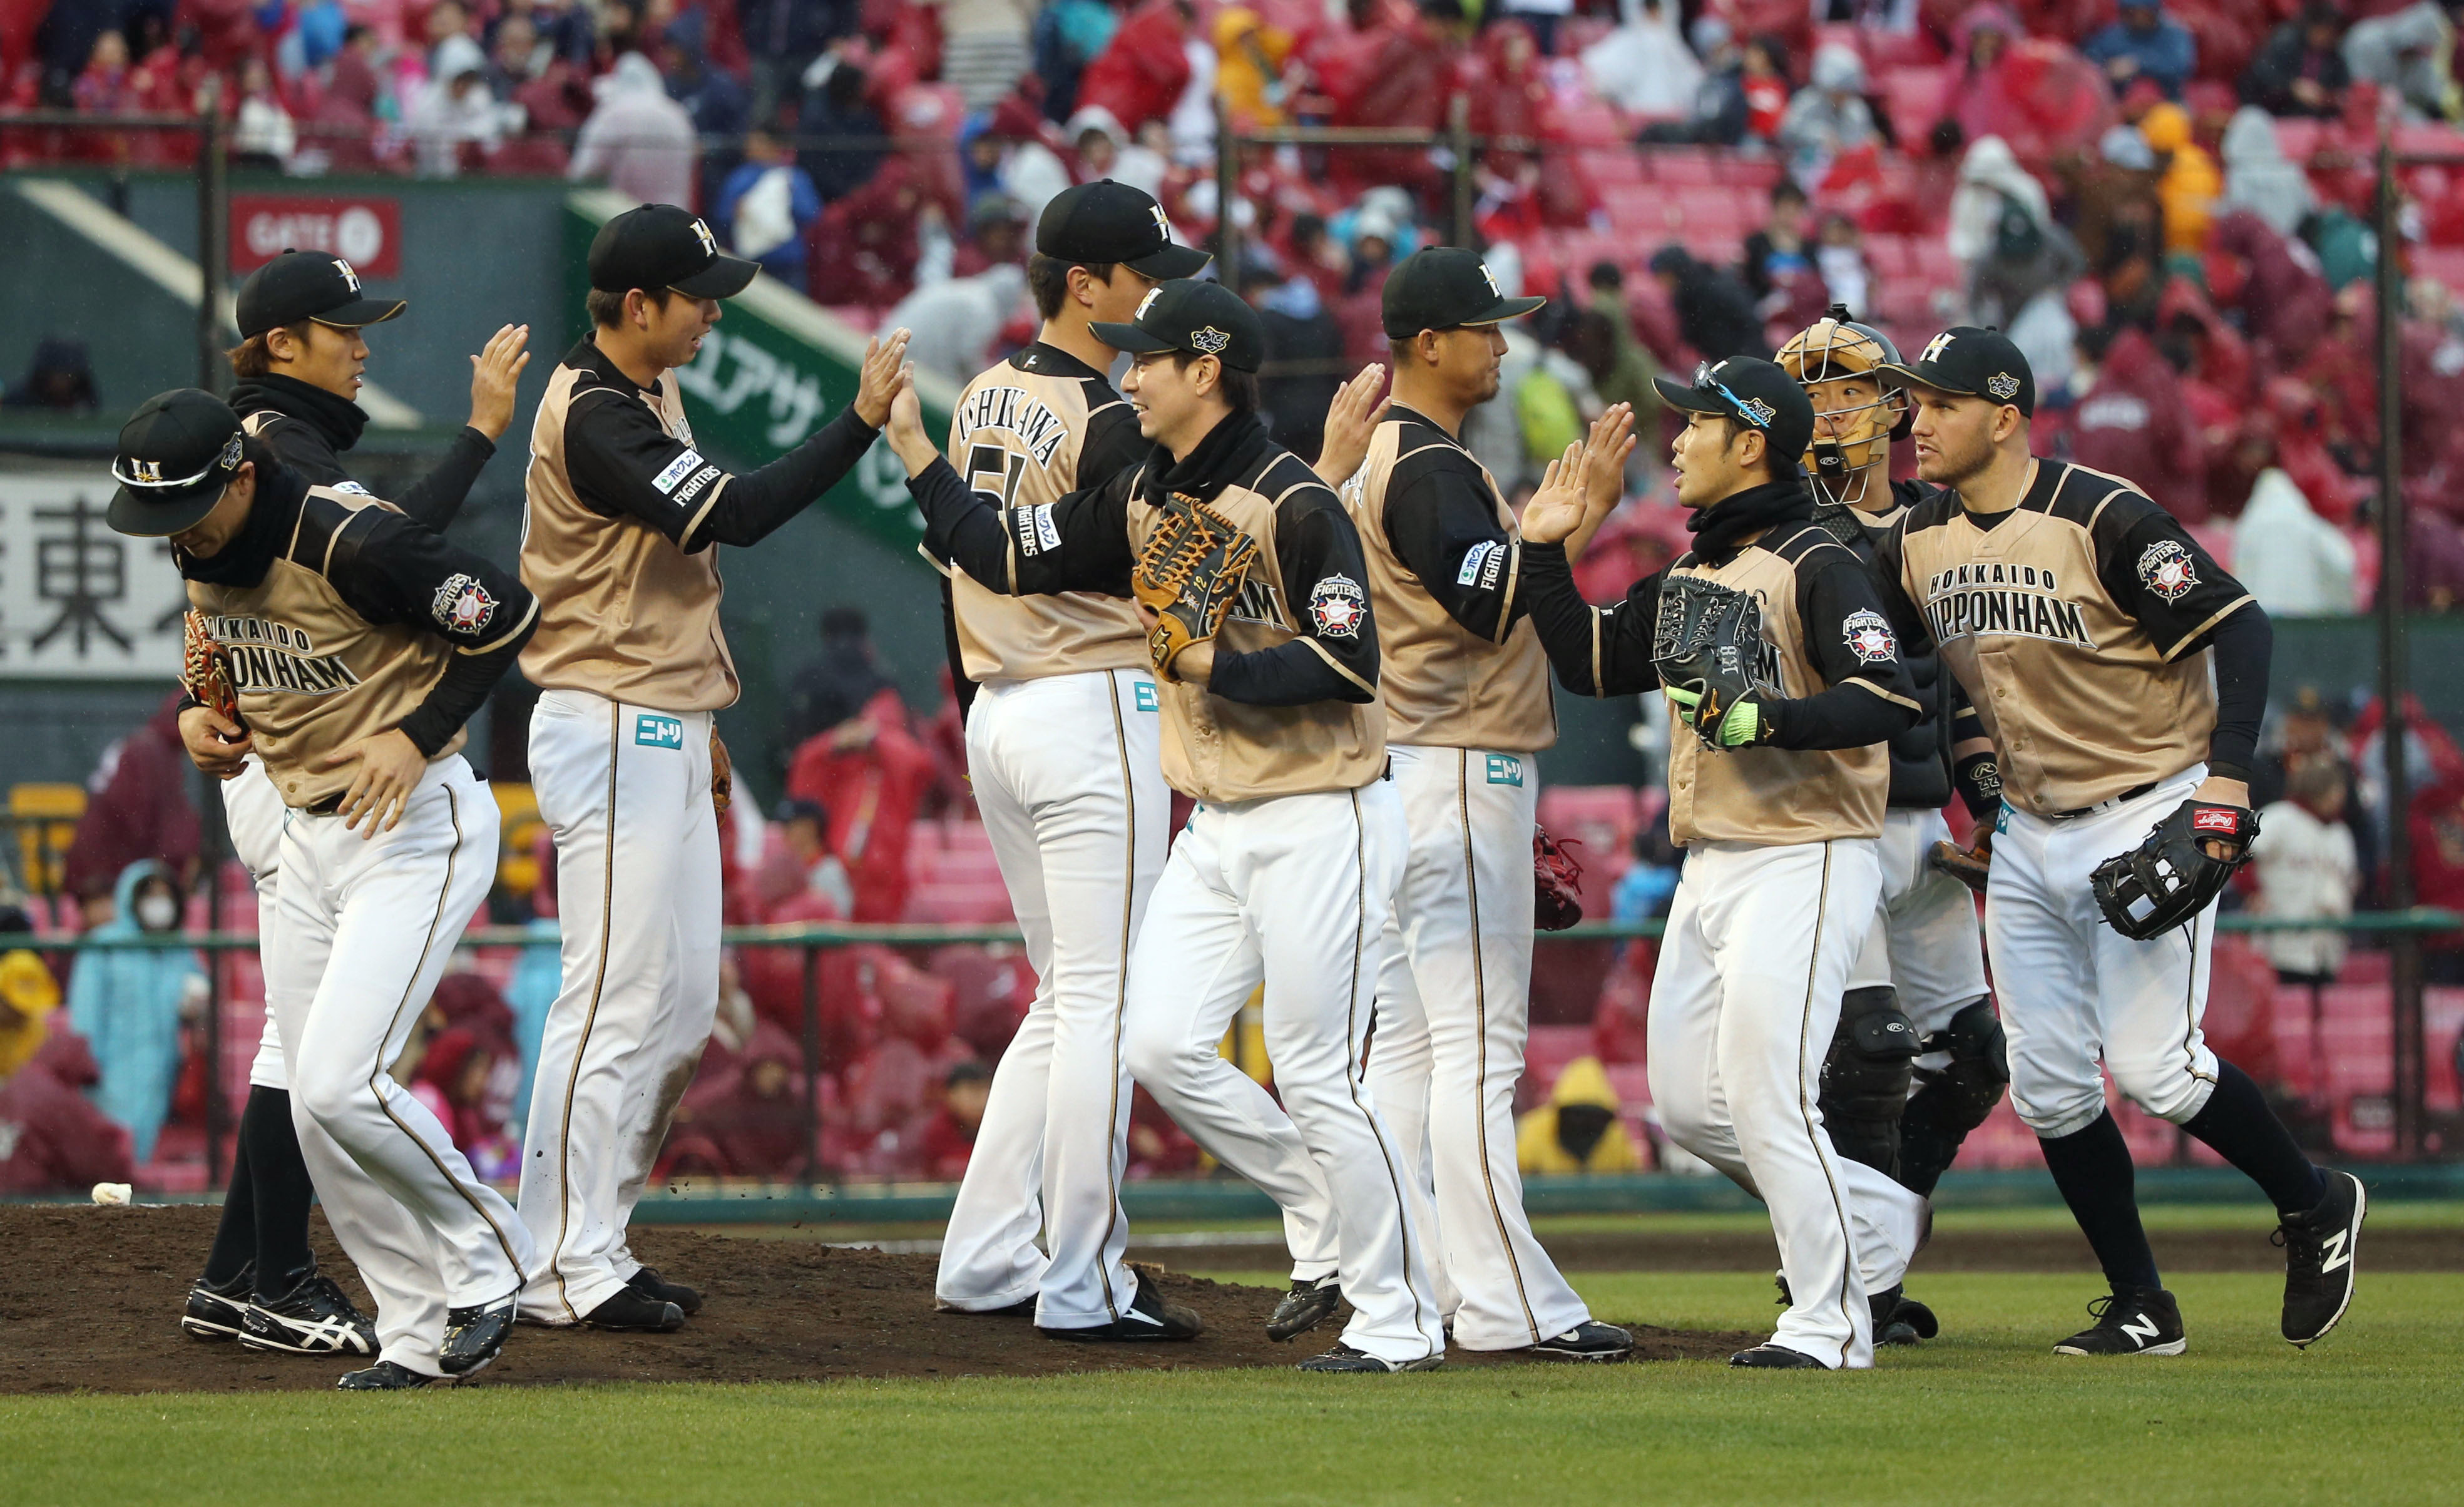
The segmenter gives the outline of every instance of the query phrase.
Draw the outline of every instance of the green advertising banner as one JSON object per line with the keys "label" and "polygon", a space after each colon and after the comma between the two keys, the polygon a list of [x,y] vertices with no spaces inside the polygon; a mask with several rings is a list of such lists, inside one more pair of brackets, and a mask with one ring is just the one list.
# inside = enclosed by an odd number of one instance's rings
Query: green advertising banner
{"label": "green advertising banner", "polygon": [[[800,443],[853,401],[867,337],[794,290],[764,274],[725,305],[721,321],[706,336],[697,360],[677,373],[696,445],[740,469],[756,468]],[[922,521],[906,488],[904,469],[886,444],[874,446],[847,479],[823,497],[823,507],[900,551],[912,551],[922,539]],[[608,189],[580,190],[567,197],[573,244],[566,261],[579,283],[589,239],[605,220],[633,206]],[[919,372],[917,382],[929,433],[945,434],[959,390],[945,379]],[[578,288],[566,305],[578,311],[583,301]]]}

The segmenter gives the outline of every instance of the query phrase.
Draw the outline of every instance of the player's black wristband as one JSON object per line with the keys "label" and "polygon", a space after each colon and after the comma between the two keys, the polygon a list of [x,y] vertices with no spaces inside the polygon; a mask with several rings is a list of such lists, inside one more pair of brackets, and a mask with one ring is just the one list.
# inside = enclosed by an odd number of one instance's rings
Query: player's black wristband
{"label": "player's black wristband", "polygon": [[2208,764],[2208,777],[2234,780],[2247,784],[2251,781],[2251,771],[2246,767],[2224,760],[2212,759]]}
{"label": "player's black wristband", "polygon": [[1996,812],[2002,801],[2002,783],[1996,759],[1991,753],[1972,754],[1957,763],[1955,776],[1963,800],[1971,816],[1981,819]]}

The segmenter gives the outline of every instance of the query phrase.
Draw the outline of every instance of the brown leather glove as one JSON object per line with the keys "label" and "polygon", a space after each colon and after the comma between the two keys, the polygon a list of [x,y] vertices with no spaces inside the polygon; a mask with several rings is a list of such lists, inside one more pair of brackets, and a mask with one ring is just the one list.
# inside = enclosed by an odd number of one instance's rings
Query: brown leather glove
{"label": "brown leather glove", "polygon": [[732,761],[723,742],[714,727],[710,740],[712,775],[711,794],[715,814],[723,819],[732,806]]}
{"label": "brown leather glove", "polygon": [[1565,930],[1583,920],[1579,883],[1584,869],[1568,850],[1582,845],[1579,840],[1555,840],[1535,823],[1533,841],[1535,891],[1535,928],[1546,931]]}
{"label": "brown leather glove", "polygon": [[1948,841],[1933,843],[1929,858],[1931,866],[1957,879],[1980,896],[1986,892],[1991,860],[1991,828],[1980,826],[1972,848],[1963,849]]}

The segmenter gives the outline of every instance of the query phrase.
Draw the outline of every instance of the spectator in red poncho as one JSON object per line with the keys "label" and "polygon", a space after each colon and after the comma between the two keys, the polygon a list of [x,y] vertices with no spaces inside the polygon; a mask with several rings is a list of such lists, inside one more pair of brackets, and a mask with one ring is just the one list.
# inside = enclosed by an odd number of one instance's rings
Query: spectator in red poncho
{"label": "spectator in red poncho", "polygon": [[847,867],[855,891],[854,921],[896,921],[903,912],[909,888],[908,854],[910,828],[935,768],[933,758],[908,730],[906,712],[895,688],[884,688],[873,696],[856,716],[806,741],[793,755],[786,781],[789,796],[821,803],[830,814],[829,848]]}
{"label": "spectator in red poncho", "polygon": [[2079,464],[2128,479],[2173,515],[2190,523],[2206,518],[2205,470],[2199,437],[2184,405],[2177,378],[2150,339],[2135,328],[2082,331],[2075,347],[2080,370],[2074,380],[2080,394],[2069,432],[2071,458]]}
{"label": "spectator in red poncho", "polygon": [[1087,67],[1080,79],[1077,102],[1081,108],[1090,105],[1106,108],[1124,130],[1133,135],[1146,121],[1167,118],[1188,84],[1192,71],[1183,47],[1193,31],[1196,11],[1186,0],[1146,0],[1122,22],[1109,45]]}
{"label": "spectator in red poncho", "polygon": [[0,1085],[0,1194],[83,1192],[99,1181],[129,1181],[133,1172],[130,1133],[102,1114],[85,1095],[99,1080],[99,1070],[82,1036],[56,1026],[28,1064]]}
{"label": "spectator in red poncho", "polygon": [[1199,1152],[1196,1143],[1171,1120],[1142,1087],[1133,1089],[1128,1142],[1126,1180],[1140,1180],[1187,1174],[1197,1169]]}
{"label": "spectator in red poncho", "polygon": [[2235,209],[2217,218],[2211,230],[2210,252],[2234,259],[2243,275],[2235,295],[2225,302],[2238,315],[2265,367],[2282,372],[2299,363],[2325,334],[2334,297],[2307,247],[2281,235],[2248,209]]}
{"label": "spectator in red poncho", "polygon": [[178,732],[179,694],[167,696],[151,718],[106,750],[89,782],[90,801],[77,824],[65,859],[64,879],[68,890],[89,904],[108,901],[119,877],[132,863],[151,858],[166,864],[186,886],[194,880],[201,843],[200,819],[189,800],[188,759]]}
{"label": "spectator in red poncho", "polygon": [[741,1057],[733,1089],[695,1107],[691,1124],[693,1133],[715,1146],[729,1173],[739,1176],[776,1176],[803,1167],[806,1152],[803,1107],[797,1080],[802,1070],[802,1052],[793,1037],[766,1019],[757,1027]]}
{"label": "spectator in red poncho", "polygon": [[[829,204],[821,217],[807,227],[809,292],[816,301],[831,306],[852,304],[887,309],[913,290],[915,266],[920,254],[916,225],[925,203],[938,201],[908,153],[890,155],[862,186]],[[945,215],[955,207],[943,204]]]}
{"label": "spectator in red poncho", "polygon": [[518,1174],[519,1151],[508,1135],[490,1088],[498,1061],[512,1051],[506,1043],[485,1039],[471,1028],[456,1026],[429,1040],[410,1087],[413,1095],[431,1111],[481,1177],[493,1181]]}
{"label": "spectator in red poncho", "polygon": [[[1319,73],[1331,104],[1330,125],[1432,130],[1444,126],[1457,49],[1419,12],[1397,5],[1375,6],[1355,1],[1351,10],[1356,35],[1330,42]],[[1328,175],[1336,191],[1350,195],[1378,185],[1397,186],[1413,193],[1435,185],[1442,178],[1424,150],[1405,147],[1350,149],[1330,155]]]}
{"label": "spectator in red poncho", "polygon": [[1954,51],[1965,62],[1949,78],[1943,114],[1956,120],[1968,142],[1989,136],[2000,136],[2023,161],[2040,161],[2092,144],[2113,115],[2112,98],[2099,70],[2065,43],[2028,35],[2009,9],[1989,2],[1971,8],[1953,30]]}
{"label": "spectator in red poncho", "polygon": [[1771,36],[1757,36],[1746,43],[1739,83],[1746,98],[1746,137],[1749,142],[1768,143],[1775,139],[1786,117],[1791,97],[1785,46]]}
{"label": "spectator in red poncho", "polygon": [[923,1127],[920,1140],[920,1158],[923,1173],[934,1181],[955,1182],[963,1177],[981,1125],[990,1088],[990,1073],[980,1062],[968,1059],[952,1068],[945,1079],[940,1104]]}

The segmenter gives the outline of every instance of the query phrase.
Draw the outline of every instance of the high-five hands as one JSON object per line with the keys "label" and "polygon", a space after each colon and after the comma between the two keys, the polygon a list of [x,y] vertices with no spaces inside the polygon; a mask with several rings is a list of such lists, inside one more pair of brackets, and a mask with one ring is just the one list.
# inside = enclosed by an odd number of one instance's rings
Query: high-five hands
{"label": "high-five hands", "polygon": [[1339,388],[1326,418],[1320,453],[1313,468],[1322,480],[1338,489],[1357,472],[1364,461],[1375,430],[1392,403],[1391,395],[1384,396],[1386,371],[1383,366],[1372,362]]}
{"label": "high-five hands", "polygon": [[1591,483],[1591,456],[1586,445],[1570,444],[1561,457],[1549,463],[1540,484],[1526,507],[1521,525],[1524,538],[1534,543],[1556,543],[1566,540],[1583,526],[1589,506],[1588,495]]}
{"label": "high-five hands", "polygon": [[905,359],[911,332],[902,326],[891,331],[888,336],[869,339],[861,364],[859,390],[852,405],[859,419],[877,430],[885,425],[893,400],[913,372]]}
{"label": "high-five hands", "polygon": [[502,325],[482,349],[471,358],[473,372],[471,392],[472,401],[469,426],[494,443],[501,437],[510,425],[514,413],[518,381],[531,357],[525,350],[529,326]]}

